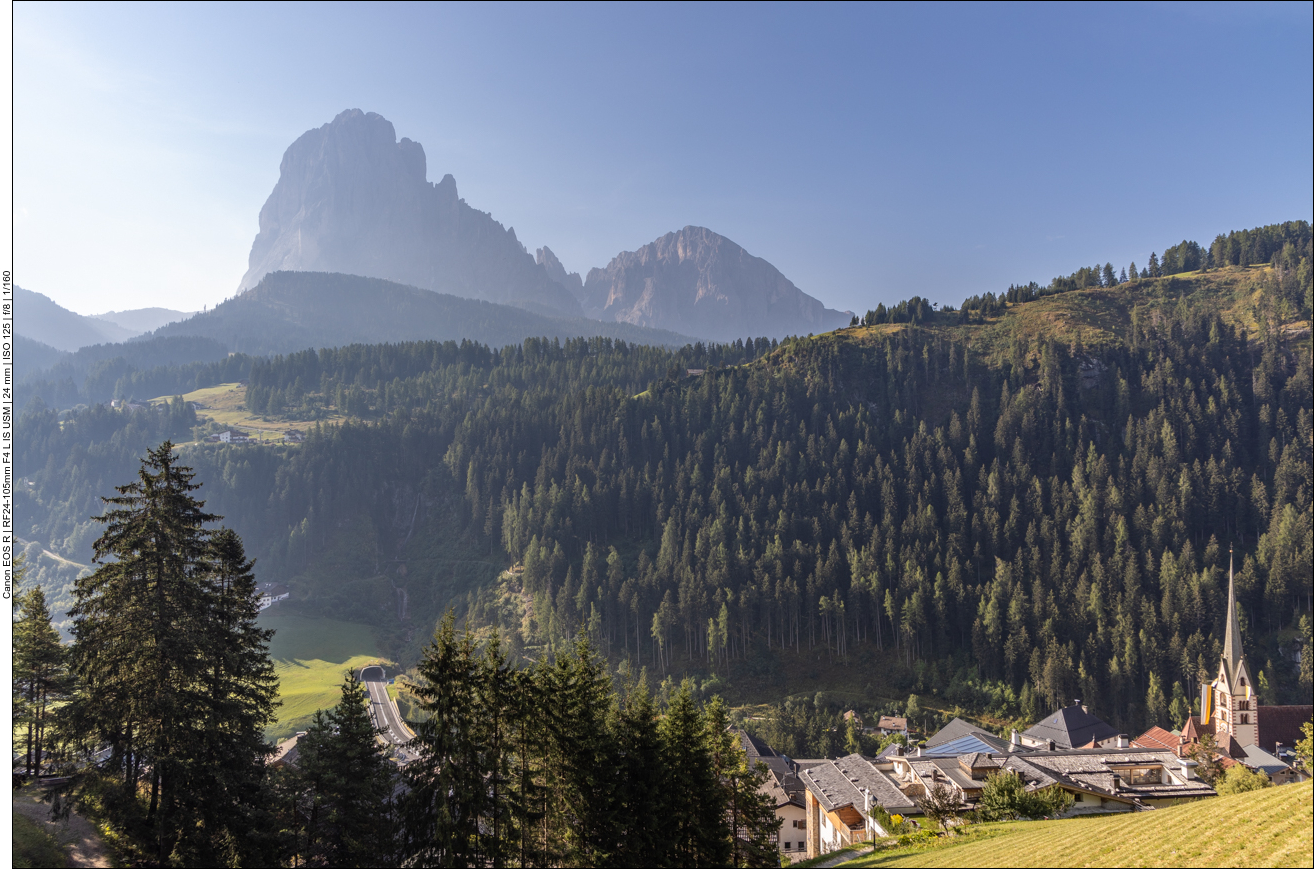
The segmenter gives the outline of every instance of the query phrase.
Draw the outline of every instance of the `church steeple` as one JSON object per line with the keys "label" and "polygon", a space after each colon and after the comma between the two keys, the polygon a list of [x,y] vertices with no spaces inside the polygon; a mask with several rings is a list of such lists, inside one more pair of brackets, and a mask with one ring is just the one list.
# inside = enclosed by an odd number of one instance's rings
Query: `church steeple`
{"label": "church steeple", "polygon": [[1235,597],[1232,550],[1229,546],[1229,581],[1226,630],[1223,657],[1227,670],[1227,676],[1230,681],[1235,679],[1238,671],[1238,667],[1243,657],[1242,643]]}

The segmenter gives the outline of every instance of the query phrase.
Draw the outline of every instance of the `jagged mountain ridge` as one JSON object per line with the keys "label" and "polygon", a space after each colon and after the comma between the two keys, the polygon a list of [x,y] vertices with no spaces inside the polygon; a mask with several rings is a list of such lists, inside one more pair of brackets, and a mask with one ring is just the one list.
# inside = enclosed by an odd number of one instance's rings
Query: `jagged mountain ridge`
{"label": "jagged mountain ridge", "polygon": [[747,335],[779,336],[827,331],[847,324],[850,314],[826,308],[820,301],[803,292],[766,260],[752,255],[736,243],[704,227],[686,226],[634,251],[620,253],[603,269],[591,269],[585,282],[582,301],[587,316],[685,332],[717,340],[728,340]]}
{"label": "jagged mountain ridge", "polygon": [[260,212],[260,228],[239,291],[249,291],[267,274],[278,271],[315,271],[373,277],[463,297],[513,305],[550,316],[579,317],[664,329],[713,340],[821,332],[844,324],[848,319],[800,290],[771,264],[706,228],[687,226],[635,251],[618,254],[605,268],[590,270],[588,281],[565,269],[549,247],[540,247],[533,258],[511,230],[459,198],[452,174],[435,184],[427,182],[427,159],[422,145],[407,138],[397,139],[393,125],[380,115],[352,109],[342,112],[330,123],[301,135],[284,153],[278,182]]}
{"label": "jagged mountain ridge", "polygon": [[422,145],[407,138],[397,139],[393,124],[378,114],[354,109],[341,112],[332,122],[302,135],[284,153],[276,186],[260,212],[260,230],[251,248],[249,267],[238,289],[243,292],[252,289],[269,273],[277,271],[314,271],[363,275],[454,295],[522,307],[559,316],[581,316],[576,298],[548,276],[509,229],[461,199],[450,173],[435,185],[427,181],[427,161]]}

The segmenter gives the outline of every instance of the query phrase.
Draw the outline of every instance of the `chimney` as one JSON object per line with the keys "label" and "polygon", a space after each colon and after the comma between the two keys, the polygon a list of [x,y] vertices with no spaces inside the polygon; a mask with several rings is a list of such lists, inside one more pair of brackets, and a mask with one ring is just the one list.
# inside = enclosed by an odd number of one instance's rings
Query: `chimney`
{"label": "chimney", "polygon": [[1046,750],[1051,752],[1055,750],[1055,744],[1054,740],[1050,739],[1046,741]]}
{"label": "chimney", "polygon": [[1129,734],[1121,733],[1117,735],[1116,748],[1123,749],[1129,748]]}
{"label": "chimney", "polygon": [[1083,713],[1089,714],[1089,712],[1088,707],[1084,704],[1082,704],[1081,707]]}
{"label": "chimney", "polygon": [[1197,779],[1195,770],[1197,766],[1196,762],[1189,759],[1183,758],[1180,762],[1181,769],[1183,778],[1189,781]]}
{"label": "chimney", "polygon": [[1009,744],[1009,752],[1014,753],[1020,750],[1020,739],[1017,729],[1012,729]]}
{"label": "chimney", "polygon": [[922,747],[918,746],[916,750],[916,757],[922,757],[923,753]]}
{"label": "chimney", "polygon": [[1115,794],[1119,792],[1121,788],[1121,776],[1117,773],[1112,774],[1112,790]]}

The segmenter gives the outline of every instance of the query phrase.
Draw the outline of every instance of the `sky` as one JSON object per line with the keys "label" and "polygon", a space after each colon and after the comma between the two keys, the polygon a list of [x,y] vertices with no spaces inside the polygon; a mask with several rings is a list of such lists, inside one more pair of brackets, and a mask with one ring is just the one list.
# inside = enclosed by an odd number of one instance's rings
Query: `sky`
{"label": "sky", "polygon": [[14,233],[16,282],[82,314],[154,306],[192,311],[234,295],[286,146],[348,107],[378,112],[425,148],[431,182],[451,172],[463,199],[514,229],[528,249],[549,245],[569,270],[584,272],[688,224],[707,226],[774,264],[801,289],[837,309],[860,311],[918,294],[954,306],[967,296],[1110,261],[1119,268],[1187,238],[1207,244],[1217,233],[1312,216],[1314,201],[1314,4],[984,5],[704,5],[72,4],[14,3]]}

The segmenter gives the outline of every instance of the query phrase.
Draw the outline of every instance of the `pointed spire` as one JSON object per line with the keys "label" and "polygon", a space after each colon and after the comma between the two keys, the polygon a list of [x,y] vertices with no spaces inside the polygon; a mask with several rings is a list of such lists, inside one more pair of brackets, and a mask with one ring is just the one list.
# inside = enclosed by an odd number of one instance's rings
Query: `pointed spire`
{"label": "pointed spire", "polygon": [[1229,581],[1226,630],[1223,657],[1227,667],[1227,673],[1229,681],[1235,679],[1239,663],[1243,656],[1241,637],[1237,612],[1234,584],[1233,563],[1232,550],[1229,546]]}

